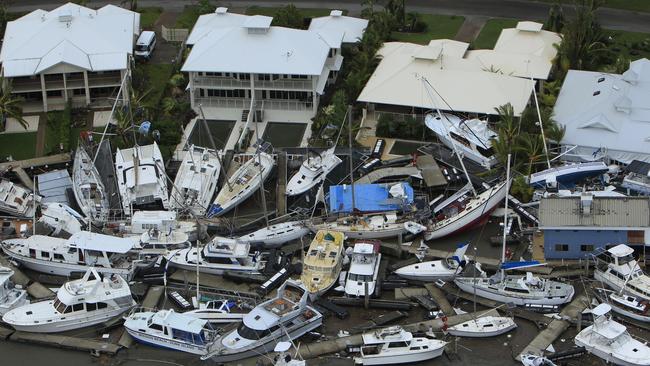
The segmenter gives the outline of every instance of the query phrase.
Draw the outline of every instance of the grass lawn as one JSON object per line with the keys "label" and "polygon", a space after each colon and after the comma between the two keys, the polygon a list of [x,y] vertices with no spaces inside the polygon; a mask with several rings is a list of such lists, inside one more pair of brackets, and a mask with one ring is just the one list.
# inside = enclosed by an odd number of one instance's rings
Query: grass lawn
{"label": "grass lawn", "polygon": [[518,20],[512,19],[489,19],[484,26],[481,31],[477,38],[472,42],[473,49],[492,49],[495,45],[498,38],[503,28],[512,28],[516,27]]}
{"label": "grass lawn", "polygon": [[36,143],[36,132],[27,132],[23,133],[0,134],[0,160],[5,162],[7,157],[11,155],[14,160],[21,160],[35,157]]}
{"label": "grass lawn", "polygon": [[431,39],[453,39],[464,22],[464,17],[452,15],[453,16],[443,15],[420,14],[421,18],[427,25],[427,31],[423,33],[393,32],[391,38],[396,41],[409,42],[421,44],[428,44]]}
{"label": "grass lawn", "polygon": [[[282,7],[269,7],[251,6],[246,9],[246,15],[257,15],[274,16]],[[298,8],[301,14],[306,18],[312,18],[317,17],[326,16],[330,14],[331,10],[327,8]],[[344,10],[343,13],[347,15],[347,10]]]}
{"label": "grass lawn", "polygon": [[609,48],[618,55],[625,56],[633,61],[644,57],[646,58],[650,58],[650,34],[646,33],[642,33],[621,31],[613,31],[605,30],[606,33],[614,39],[614,43]]}
{"label": "grass lawn", "polygon": [[[646,0],[606,0],[602,6],[603,7],[634,11],[643,12],[650,12],[650,1]],[[540,2],[541,1],[549,3],[555,3],[556,0],[530,0]],[[562,4],[571,6],[572,2],[568,0],[564,0]]]}
{"label": "grass lawn", "polygon": [[142,7],[144,8],[139,8],[138,12],[142,15],[140,21],[142,29],[149,30],[153,28],[154,24],[159,17],[163,10],[162,7]]}
{"label": "grass lawn", "polygon": [[146,98],[145,103],[156,106],[162,97],[167,83],[170,79],[172,71],[172,64],[160,64],[144,63],[142,64],[138,64],[136,67],[144,68],[147,76],[148,84],[150,91]]}

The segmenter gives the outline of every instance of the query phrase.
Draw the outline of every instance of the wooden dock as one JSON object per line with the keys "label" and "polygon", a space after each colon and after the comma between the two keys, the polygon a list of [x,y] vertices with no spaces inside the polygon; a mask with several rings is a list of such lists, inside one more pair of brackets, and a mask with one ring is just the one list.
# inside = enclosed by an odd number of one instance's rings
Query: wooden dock
{"label": "wooden dock", "polygon": [[141,305],[144,308],[148,309],[152,309],[157,308],[161,298],[164,294],[165,290],[163,286],[153,286],[149,288],[149,289]]}
{"label": "wooden dock", "polygon": [[455,313],[444,292],[433,284],[431,283],[426,283],[425,288],[429,294],[433,299],[443,313],[449,316],[455,314]]}
{"label": "wooden dock", "polygon": [[9,338],[10,340],[20,342],[41,344],[59,348],[64,348],[97,353],[116,354],[121,347],[116,344],[90,339],[85,339],[54,334],[35,333],[16,331]]}
{"label": "wooden dock", "polygon": [[401,177],[414,175],[419,173],[420,171],[417,167],[413,166],[407,166],[405,167],[391,167],[383,168],[372,171],[366,175],[354,181],[359,184],[370,184],[378,181],[385,178],[390,177]]}
{"label": "wooden dock", "polygon": [[6,171],[18,168],[28,169],[33,167],[51,165],[62,164],[72,161],[71,154],[68,152],[59,154],[23,160],[15,161],[11,161],[0,163],[0,171]]}

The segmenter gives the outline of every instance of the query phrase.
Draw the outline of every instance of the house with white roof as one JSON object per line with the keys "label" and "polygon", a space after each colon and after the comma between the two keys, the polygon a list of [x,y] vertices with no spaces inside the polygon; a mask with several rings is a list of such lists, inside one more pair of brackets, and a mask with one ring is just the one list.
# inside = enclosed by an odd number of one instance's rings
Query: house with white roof
{"label": "house with white roof", "polygon": [[303,145],[309,137],[311,120],[316,114],[320,97],[328,84],[334,81],[342,65],[341,46],[345,35],[343,30],[329,30],[325,32],[271,26],[272,18],[265,16],[251,16],[231,13],[225,8],[219,8],[212,14],[202,15],[189,35],[187,43],[191,50],[181,70],[189,74],[189,90],[192,107],[198,112],[203,111],[207,119],[234,121],[235,125],[227,139],[226,148],[233,148],[245,129],[256,129],[261,138],[268,122],[306,124]]}
{"label": "house with white roof", "polygon": [[129,74],[134,41],[140,31],[140,14],[112,5],[108,5],[96,10],[71,3],[67,3],[51,11],[35,10],[13,21],[8,22],[0,53],[1,71],[4,80],[12,84],[12,93],[25,99],[25,103],[23,107],[26,112],[36,112],[63,109],[68,100],[76,107],[106,105],[110,96],[115,97],[125,75]]}
{"label": "house with white roof", "polygon": [[344,33],[343,44],[350,44],[357,43],[362,37],[368,25],[368,20],[360,18],[345,16],[341,10],[332,10],[329,16],[319,17],[313,18],[310,23],[309,28],[310,31],[316,31],[321,33],[336,32],[343,31]]}
{"label": "house with white roof", "polygon": [[569,70],[557,99],[553,117],[559,124],[567,128],[561,144],[567,160],[588,161],[600,159],[604,157],[621,163],[628,164],[635,160],[650,162],[650,60],[643,58],[630,63],[630,68],[621,75],[606,73],[576,70]]}

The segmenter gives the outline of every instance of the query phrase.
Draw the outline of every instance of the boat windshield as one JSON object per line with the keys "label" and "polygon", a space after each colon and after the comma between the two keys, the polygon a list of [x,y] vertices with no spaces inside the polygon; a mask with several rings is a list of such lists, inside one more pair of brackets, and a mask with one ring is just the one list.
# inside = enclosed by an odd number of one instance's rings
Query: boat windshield
{"label": "boat windshield", "polygon": [[619,257],[618,258],[618,264],[621,265],[626,264],[630,262],[635,260],[633,255],[631,254],[628,255]]}
{"label": "boat windshield", "polygon": [[255,330],[248,327],[242,323],[237,330],[238,334],[243,338],[251,340],[258,340],[263,338],[267,336],[272,333],[280,327],[277,325],[267,329],[259,330]]}
{"label": "boat windshield", "polygon": [[53,305],[57,312],[63,314],[64,311],[66,307],[66,305],[64,304],[57,298],[54,303]]}
{"label": "boat windshield", "polygon": [[352,273],[350,273],[348,279],[348,280],[352,281],[367,282],[371,282],[373,278],[372,275],[364,275]]}

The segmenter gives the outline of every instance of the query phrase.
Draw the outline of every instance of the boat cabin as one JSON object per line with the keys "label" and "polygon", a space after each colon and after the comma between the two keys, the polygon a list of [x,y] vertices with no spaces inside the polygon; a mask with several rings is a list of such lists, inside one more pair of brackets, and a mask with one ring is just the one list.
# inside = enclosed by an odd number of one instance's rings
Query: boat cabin
{"label": "boat cabin", "polygon": [[140,322],[139,327],[146,326],[146,329],[138,329],[140,332],[185,343],[202,346],[208,344],[214,340],[217,334],[208,321],[201,319],[177,313],[172,310],[165,310],[154,313],[151,313],[145,322]]}

